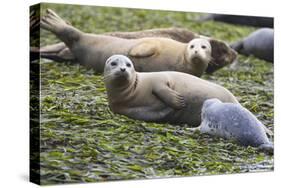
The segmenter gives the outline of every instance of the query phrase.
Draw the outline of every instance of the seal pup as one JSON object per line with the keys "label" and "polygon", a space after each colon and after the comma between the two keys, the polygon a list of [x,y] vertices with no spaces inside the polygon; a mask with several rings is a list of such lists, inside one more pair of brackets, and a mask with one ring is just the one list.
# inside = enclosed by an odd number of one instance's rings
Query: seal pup
{"label": "seal pup", "polygon": [[259,58],[273,63],[274,49],[274,30],[270,28],[262,28],[255,31],[248,36],[242,40],[234,43],[230,45],[231,47],[239,53],[245,55],[253,55]]}
{"label": "seal pup", "polygon": [[198,21],[207,21],[211,20],[229,23],[232,24],[236,24],[249,26],[260,27],[268,27],[273,28],[274,26],[273,18],[269,17],[248,16],[235,15],[217,14],[209,14],[206,16],[200,17]]}
{"label": "seal pup", "polygon": [[201,119],[201,109],[204,101],[207,99],[216,97],[225,102],[238,103],[238,102],[231,92],[221,86],[188,74],[170,71],[143,73],[136,72],[132,61],[127,57],[123,55],[113,55],[105,62],[104,78],[108,99],[110,109],[115,113],[121,114],[129,117],[133,119],[141,120],[151,122],[181,124],[187,124],[190,126],[199,126]]}
{"label": "seal pup", "polygon": [[144,72],[163,71],[176,71],[188,73],[199,77],[204,73],[211,59],[211,46],[207,39],[194,39],[187,44],[178,42],[171,39],[163,38],[152,38],[130,39],[124,39],[116,37],[101,35],[88,34],[81,31],[68,24],[52,11],[48,9],[47,11],[47,15],[42,18],[41,23],[42,28],[52,32],[66,44],[74,55],[79,61],[81,63],[87,63],[83,65],[93,68],[97,72],[103,72],[104,68],[104,64],[109,57],[114,54],[122,54],[130,57],[134,63],[136,70]]}
{"label": "seal pup", "polygon": [[[169,38],[183,43],[187,43],[191,40],[195,38],[205,38],[207,36],[200,35],[183,28],[162,28],[158,29],[152,29],[139,31],[129,32],[120,32],[104,33],[103,35],[118,37],[120,38],[133,39],[152,37]],[[230,48],[228,44],[222,41],[212,38],[207,38],[210,43],[212,47],[212,61],[208,65],[206,72],[211,73],[231,63],[236,59],[237,55],[235,51]],[[79,58],[75,57],[67,46],[63,42],[48,46],[37,48],[32,49],[34,53],[38,54],[43,58],[45,58],[57,61],[62,62],[66,61],[77,62],[81,64],[91,64],[91,62],[79,62]],[[88,57],[92,55],[85,52]],[[87,59],[93,59],[92,57]],[[84,61],[88,61],[85,58]]]}
{"label": "seal pup", "polygon": [[202,120],[200,126],[194,130],[198,129],[202,133],[206,133],[215,136],[221,137],[225,139],[231,139],[236,141],[240,144],[244,146],[250,146],[257,147],[261,150],[271,153],[273,153],[273,144],[269,140],[266,133],[273,135],[273,133],[268,129],[249,111],[245,108],[238,104],[228,103],[222,102],[216,98],[205,100],[202,108],[202,112],[201,116]]}

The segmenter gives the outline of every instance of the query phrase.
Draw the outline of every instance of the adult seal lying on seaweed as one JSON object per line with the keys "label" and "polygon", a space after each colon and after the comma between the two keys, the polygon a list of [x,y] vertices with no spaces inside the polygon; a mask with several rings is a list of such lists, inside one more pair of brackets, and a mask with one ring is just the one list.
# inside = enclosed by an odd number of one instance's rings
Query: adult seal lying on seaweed
{"label": "adult seal lying on seaweed", "polygon": [[262,150],[273,154],[273,144],[269,140],[266,133],[272,134],[270,130],[269,130],[249,111],[243,107],[239,104],[228,103],[224,103],[219,100],[215,98],[213,99],[209,99],[204,102],[202,110],[202,121],[200,125],[197,129],[199,129],[201,133],[206,133],[227,139],[231,139],[236,141],[240,144],[244,146],[250,146],[257,147]]}
{"label": "adult seal lying on seaweed", "polygon": [[176,71],[188,73],[197,76],[201,76],[205,71],[211,59],[211,46],[208,40],[204,39],[194,39],[187,43],[182,43],[171,39],[154,37],[155,38],[125,39],[111,36],[88,34],[84,33],[68,24],[52,11],[47,9],[47,15],[42,18],[41,23],[41,27],[53,33],[65,43],[69,48],[74,56],[78,59],[79,63],[92,68],[98,72],[103,72],[105,62],[111,55],[118,54],[122,54],[130,57],[134,63],[136,70],[144,72],[163,71]]}
{"label": "adult seal lying on seaweed", "polygon": [[241,54],[246,55],[253,55],[261,59],[271,62],[273,62],[274,48],[274,30],[270,28],[263,28],[255,31],[248,36],[242,40],[231,44],[231,47]]}
{"label": "adult seal lying on seaweed", "polygon": [[[103,35],[111,36],[128,39],[134,39],[152,37],[169,38],[183,43],[187,43],[196,38],[204,38],[208,40],[210,44],[212,49],[211,56],[212,56],[211,61],[208,65],[206,72],[211,73],[231,63],[236,59],[237,53],[233,50],[224,42],[216,39],[210,38],[205,37],[192,32],[186,29],[178,28],[163,28],[159,29],[154,29],[146,30],[131,32],[122,32],[104,33]],[[54,60],[60,62],[68,61],[75,62],[86,65],[92,64],[91,59],[95,59],[93,55],[88,53],[86,50],[82,50],[83,54],[90,58],[81,59],[77,54],[73,54],[72,52],[64,42],[46,46],[41,48],[40,50],[35,48],[33,50],[34,53],[40,53],[40,57]],[[91,38],[91,34],[88,34],[88,37]],[[65,35],[69,35],[66,32]],[[95,37],[98,35],[94,35]]]}
{"label": "adult seal lying on seaweed", "polygon": [[225,102],[238,103],[236,99],[228,90],[223,87],[188,74],[177,72],[169,71],[145,73],[140,73],[135,71],[133,64],[128,57],[121,55],[114,55],[106,61],[104,73],[104,78],[110,107],[113,112],[124,115],[134,119],[152,122],[179,124],[187,124],[190,126],[198,126],[201,121],[201,109],[204,101],[207,99],[216,97]]}

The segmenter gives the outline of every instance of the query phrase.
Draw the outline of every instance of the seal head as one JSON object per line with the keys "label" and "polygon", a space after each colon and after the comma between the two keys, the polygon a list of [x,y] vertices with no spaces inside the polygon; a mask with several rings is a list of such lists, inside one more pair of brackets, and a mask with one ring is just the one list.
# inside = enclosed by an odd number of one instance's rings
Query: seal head
{"label": "seal head", "polygon": [[113,85],[115,84],[116,86],[121,84],[125,84],[130,82],[135,74],[135,70],[133,64],[129,58],[123,55],[114,55],[107,59],[107,60],[105,64],[104,72],[104,76],[106,80],[110,82],[114,82]]}
{"label": "seal head", "polygon": [[[206,39],[202,38],[196,38],[192,40],[187,44],[187,49],[186,56],[187,62],[190,63],[190,69],[199,70],[206,70],[206,69],[211,61],[212,57],[212,50],[210,42]],[[199,67],[204,67],[203,69],[199,69]]]}

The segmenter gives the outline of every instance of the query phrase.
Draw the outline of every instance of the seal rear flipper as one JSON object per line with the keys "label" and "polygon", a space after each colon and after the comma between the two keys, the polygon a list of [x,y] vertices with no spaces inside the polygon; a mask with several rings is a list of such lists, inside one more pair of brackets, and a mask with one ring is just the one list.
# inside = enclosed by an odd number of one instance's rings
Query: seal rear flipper
{"label": "seal rear flipper", "polygon": [[155,89],[154,87],[152,93],[157,97],[163,102],[167,105],[174,109],[181,109],[185,107],[186,105],[185,99],[184,98],[181,94],[176,91],[171,89],[168,85],[157,85]]}
{"label": "seal rear flipper", "polygon": [[59,43],[52,45],[48,45],[40,48],[39,53],[40,51],[40,57],[60,62],[69,61],[74,61],[75,59],[75,58],[71,52],[69,48],[67,48],[65,44],[62,42],[63,43]]}
{"label": "seal rear flipper", "polygon": [[63,53],[58,53],[60,54],[54,53],[49,53],[43,52],[45,53],[40,53],[40,57],[43,58],[51,60],[58,62],[62,62],[73,61],[76,59],[71,55],[73,54],[68,54],[67,52]]}
{"label": "seal rear flipper", "polygon": [[267,143],[260,145],[258,148],[258,150],[265,152],[272,155],[274,151],[274,147],[272,143]]}
{"label": "seal rear flipper", "polygon": [[68,47],[72,46],[72,44],[78,41],[83,33],[79,30],[70,25],[60,17],[53,11],[49,9],[46,10],[46,15],[41,18],[40,24],[41,28],[42,28],[53,33],[54,34],[64,42]]}
{"label": "seal rear flipper", "polygon": [[154,55],[156,51],[156,46],[154,44],[146,42],[142,42],[144,43],[141,43],[133,47],[129,52],[129,56],[139,58],[148,57]]}
{"label": "seal rear flipper", "polygon": [[41,47],[40,46],[40,51],[41,53],[44,52],[50,53],[54,52],[58,53],[60,51],[65,50],[63,49],[67,48],[65,44],[62,42],[54,44]]}

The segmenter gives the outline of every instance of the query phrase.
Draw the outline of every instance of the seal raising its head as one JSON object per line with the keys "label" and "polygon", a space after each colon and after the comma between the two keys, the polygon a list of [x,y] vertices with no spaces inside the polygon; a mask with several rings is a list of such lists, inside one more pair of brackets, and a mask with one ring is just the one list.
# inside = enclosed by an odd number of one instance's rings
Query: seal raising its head
{"label": "seal raising its head", "polygon": [[[152,37],[159,37],[168,38],[184,43],[189,43],[192,39],[197,38],[206,38],[206,36],[196,34],[192,32],[187,29],[181,28],[160,28],[158,29],[151,29],[138,31],[128,32],[120,32],[104,33],[103,35],[111,36],[128,39],[134,39]],[[212,63],[208,63],[208,67],[206,70],[207,73],[211,73],[227,65],[232,63],[237,57],[237,53],[224,42],[213,38],[206,39],[209,41],[212,47]],[[79,57],[78,59],[65,44],[64,42],[46,46],[39,49],[34,47],[32,50],[33,53],[41,53],[39,55],[43,58],[45,58],[61,62],[66,61],[70,61],[75,62],[79,61]],[[79,64],[92,64],[86,61],[91,61],[94,57],[93,53],[86,53],[85,55],[90,57],[84,60]]]}
{"label": "seal raising its head", "polygon": [[110,109],[114,112],[120,114],[125,115],[131,118],[151,122],[169,123],[178,124],[187,124],[191,126],[198,126],[201,121],[201,109],[204,101],[207,99],[216,97],[225,102],[238,103],[235,97],[226,89],[220,86],[188,74],[178,72],[168,71],[145,73],[135,72],[133,62],[127,57],[123,55],[113,55],[105,62],[104,76],[105,84],[107,92]]}
{"label": "seal raising its head", "polygon": [[116,85],[121,84],[129,83],[135,76],[135,70],[133,65],[131,61],[128,57],[121,55],[114,55],[107,59],[104,71],[105,79],[113,83],[116,83]]}
{"label": "seal raising its head", "polygon": [[219,100],[214,98],[215,99],[209,99],[205,101],[202,108],[202,112],[201,116],[202,120],[201,124],[198,128],[201,132],[220,137],[227,139],[232,139],[244,146],[248,146],[259,147],[259,149],[266,151],[273,154],[273,144],[269,140],[265,132],[271,132],[249,111],[243,107],[239,104],[227,103],[223,103]]}
{"label": "seal raising its head", "polygon": [[192,40],[188,43],[187,50],[187,54],[188,62],[190,62],[193,64],[200,63],[202,62],[206,64],[206,67],[211,60],[211,55],[212,49],[210,43],[207,39],[199,38],[197,38]]}
{"label": "seal raising its head", "polygon": [[[211,50],[210,45],[206,39],[190,41],[191,45],[197,49],[190,53],[189,50],[193,51],[193,48],[186,48],[189,44],[176,41],[171,39],[158,37],[151,37],[135,39],[126,39],[112,36],[89,34],[85,33],[70,25],[51,10],[47,9],[47,15],[43,17],[40,26],[44,29],[52,32],[65,43],[72,53],[67,53],[62,46],[56,46],[55,48],[66,57],[75,57],[79,63],[92,68],[98,72],[102,72],[106,61],[109,57],[115,54],[122,54],[128,56],[132,61],[136,70],[142,72],[173,71],[188,73],[199,77],[204,73],[208,66],[208,64],[211,58]],[[191,58],[186,57],[188,54],[193,54]]]}

